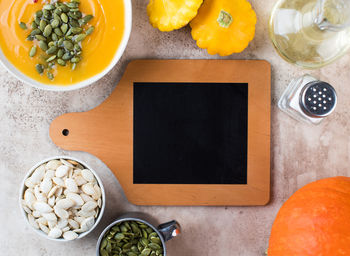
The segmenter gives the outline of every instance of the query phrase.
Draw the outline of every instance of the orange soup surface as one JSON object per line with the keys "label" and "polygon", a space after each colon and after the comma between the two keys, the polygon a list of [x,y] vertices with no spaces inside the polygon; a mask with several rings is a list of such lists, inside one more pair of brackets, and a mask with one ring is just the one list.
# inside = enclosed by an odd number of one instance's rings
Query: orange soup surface
{"label": "orange soup surface", "polygon": [[[42,57],[45,53],[39,48],[37,40],[31,41],[25,40],[32,30],[31,23],[33,21],[35,12],[42,9],[45,3],[43,0],[39,0],[36,4],[33,0],[0,0],[0,46],[3,53],[14,66],[23,73],[33,79],[45,84],[52,85],[63,85],[68,86],[80,82],[96,75],[109,66],[121,42],[124,31],[124,9],[123,0],[81,0],[79,7],[81,12],[85,15],[91,14],[95,17],[87,24],[85,28],[95,26],[95,31],[82,42],[82,59],[77,65],[75,70],[71,70],[71,65],[61,66],[56,63],[54,68],[51,71],[55,76],[52,82],[46,75],[46,71],[41,75],[36,71],[35,66],[38,63],[43,63]],[[29,57],[29,51],[33,45],[37,45],[37,54],[33,57]],[[27,29],[23,30],[19,25],[20,21],[26,23]],[[66,0],[60,2],[67,2]]]}

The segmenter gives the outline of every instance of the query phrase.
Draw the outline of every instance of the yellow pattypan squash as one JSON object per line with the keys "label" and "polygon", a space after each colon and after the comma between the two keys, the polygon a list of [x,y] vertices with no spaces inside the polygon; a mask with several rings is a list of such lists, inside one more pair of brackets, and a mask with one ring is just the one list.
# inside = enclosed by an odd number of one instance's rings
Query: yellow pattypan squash
{"label": "yellow pattypan squash", "polygon": [[204,0],[150,0],[150,1],[147,7],[147,12],[151,23],[153,27],[157,28],[161,31],[171,31],[186,26],[197,14],[197,12],[203,1]]}
{"label": "yellow pattypan squash", "polygon": [[245,0],[205,0],[198,12],[198,15],[191,21],[190,25],[192,29],[191,33],[194,40],[196,40],[199,48],[207,49],[209,54],[220,54],[221,56],[225,56],[243,51],[254,37],[255,31],[255,25],[257,20],[256,15],[249,2]]}

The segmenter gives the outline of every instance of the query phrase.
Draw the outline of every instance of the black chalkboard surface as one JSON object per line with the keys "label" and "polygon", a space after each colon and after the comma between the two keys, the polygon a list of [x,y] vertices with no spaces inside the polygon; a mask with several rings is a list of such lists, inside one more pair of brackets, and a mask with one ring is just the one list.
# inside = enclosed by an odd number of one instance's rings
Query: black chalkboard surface
{"label": "black chalkboard surface", "polygon": [[133,167],[133,184],[247,184],[247,143],[248,109],[248,83],[134,83],[134,96]]}

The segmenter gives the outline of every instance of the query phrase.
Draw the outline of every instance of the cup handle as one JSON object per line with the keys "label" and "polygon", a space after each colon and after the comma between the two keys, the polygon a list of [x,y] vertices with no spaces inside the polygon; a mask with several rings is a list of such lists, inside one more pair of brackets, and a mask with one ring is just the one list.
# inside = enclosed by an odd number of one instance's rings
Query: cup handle
{"label": "cup handle", "polygon": [[181,234],[181,227],[179,223],[177,221],[173,220],[172,221],[161,224],[158,226],[158,230],[164,238],[165,242]]}

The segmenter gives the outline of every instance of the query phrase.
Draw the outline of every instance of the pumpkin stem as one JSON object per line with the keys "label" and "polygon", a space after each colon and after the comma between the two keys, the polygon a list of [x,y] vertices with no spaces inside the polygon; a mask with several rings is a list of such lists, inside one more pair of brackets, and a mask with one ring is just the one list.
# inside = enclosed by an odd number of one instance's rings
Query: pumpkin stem
{"label": "pumpkin stem", "polygon": [[232,18],[231,14],[223,10],[221,10],[218,18],[217,21],[221,27],[228,28],[231,24],[233,22],[233,18]]}

